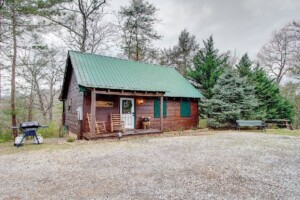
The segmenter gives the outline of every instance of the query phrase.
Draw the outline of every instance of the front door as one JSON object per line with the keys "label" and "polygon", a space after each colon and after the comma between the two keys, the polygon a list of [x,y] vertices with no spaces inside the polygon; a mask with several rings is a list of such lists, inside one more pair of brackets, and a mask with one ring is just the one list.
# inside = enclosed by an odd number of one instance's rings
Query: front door
{"label": "front door", "polygon": [[134,98],[120,98],[120,110],[121,118],[124,122],[126,130],[127,129],[134,129],[134,116],[135,112],[134,107]]}

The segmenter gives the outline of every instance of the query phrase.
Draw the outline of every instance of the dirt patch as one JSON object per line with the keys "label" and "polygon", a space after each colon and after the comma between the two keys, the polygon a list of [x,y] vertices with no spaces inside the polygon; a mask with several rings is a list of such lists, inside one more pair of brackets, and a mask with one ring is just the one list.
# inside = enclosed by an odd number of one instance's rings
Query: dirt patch
{"label": "dirt patch", "polygon": [[233,132],[211,133],[207,134],[194,131],[189,136],[173,135],[142,137],[132,137],[121,140],[105,140],[89,142],[85,141],[77,142],[71,144],[55,142],[50,144],[40,145],[38,150],[36,146],[18,148],[21,150],[0,154],[0,199],[136,199],[205,199],[210,198],[221,199],[300,199],[300,172],[299,168],[300,158],[300,137],[270,135],[262,134]]}

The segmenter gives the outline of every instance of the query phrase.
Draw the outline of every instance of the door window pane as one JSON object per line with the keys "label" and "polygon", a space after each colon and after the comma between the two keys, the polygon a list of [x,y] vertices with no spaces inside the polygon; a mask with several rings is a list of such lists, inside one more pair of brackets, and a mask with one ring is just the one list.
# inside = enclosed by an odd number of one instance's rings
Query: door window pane
{"label": "door window pane", "polygon": [[122,100],[122,114],[132,114],[132,105],[133,107],[132,102],[131,100]]}

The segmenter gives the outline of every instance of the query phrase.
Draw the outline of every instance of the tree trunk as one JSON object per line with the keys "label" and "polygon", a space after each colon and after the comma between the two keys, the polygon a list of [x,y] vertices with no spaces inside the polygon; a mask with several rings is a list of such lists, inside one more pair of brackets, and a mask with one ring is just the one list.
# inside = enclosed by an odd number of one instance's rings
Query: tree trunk
{"label": "tree trunk", "polygon": [[50,92],[49,99],[50,97],[49,102],[49,120],[52,121],[53,119],[53,104],[54,94],[52,93],[54,93],[53,89],[54,91],[54,86],[53,79],[51,79],[50,87],[50,91],[48,92]]}
{"label": "tree trunk", "polygon": [[40,109],[43,116],[43,123],[47,123],[47,111],[45,109],[44,100],[42,96],[42,91],[40,89],[39,84],[35,75],[33,78],[34,79],[34,83],[35,85],[38,98]]}
{"label": "tree trunk", "polygon": [[128,50],[128,60],[132,59],[131,58],[131,47],[129,47]]}
{"label": "tree trunk", "polygon": [[86,48],[87,32],[87,20],[84,14],[85,13],[82,13],[83,23],[82,38],[82,42],[80,50],[82,52],[86,52]]}
{"label": "tree trunk", "polygon": [[[17,36],[16,25],[17,27],[16,20],[16,14],[15,7],[13,7],[12,10],[12,26],[13,44],[13,51],[12,66],[11,85],[11,113],[12,119],[11,117],[12,122],[12,126],[16,126],[17,124],[16,118],[15,99],[15,86],[16,68],[17,50],[17,41],[16,34]],[[13,129],[13,133],[14,137],[17,137],[17,130],[15,129]]]}
{"label": "tree trunk", "polygon": [[43,98],[42,97],[41,90],[40,92],[39,88],[37,88],[37,92],[39,100],[40,109],[42,113],[43,117],[43,123],[47,123],[47,112],[45,111],[44,102]]}
{"label": "tree trunk", "polygon": [[33,109],[34,98],[33,89],[33,82],[32,84],[30,94],[29,100],[28,111],[28,119],[26,120],[31,121],[33,120],[33,111],[32,113]]}
{"label": "tree trunk", "polygon": [[1,108],[2,102],[2,89],[1,78],[2,80],[1,73],[1,66],[0,68],[0,109],[3,109]]}
{"label": "tree trunk", "polygon": [[[135,33],[136,47],[136,61],[139,61],[139,46],[138,37],[137,28]],[[136,25],[137,27],[137,23],[136,21]]]}

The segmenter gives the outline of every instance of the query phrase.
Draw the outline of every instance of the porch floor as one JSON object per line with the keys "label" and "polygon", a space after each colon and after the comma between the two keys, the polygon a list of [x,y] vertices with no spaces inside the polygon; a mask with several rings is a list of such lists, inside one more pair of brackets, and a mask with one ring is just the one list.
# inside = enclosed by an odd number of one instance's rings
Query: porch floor
{"label": "porch floor", "polygon": [[[127,129],[129,130],[125,130],[122,134],[122,136],[126,136],[141,135],[148,134],[161,133],[161,131],[157,129]],[[89,133],[83,133],[83,137],[86,139],[94,140],[104,138],[111,138],[118,137],[118,132],[112,132],[114,133],[108,132],[106,133],[100,134],[90,137],[89,138]]]}

